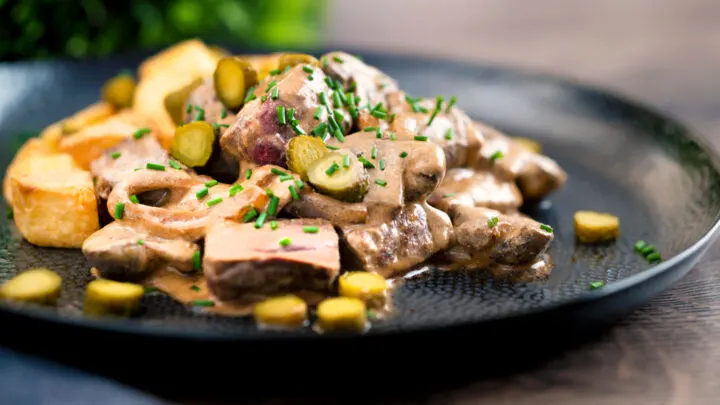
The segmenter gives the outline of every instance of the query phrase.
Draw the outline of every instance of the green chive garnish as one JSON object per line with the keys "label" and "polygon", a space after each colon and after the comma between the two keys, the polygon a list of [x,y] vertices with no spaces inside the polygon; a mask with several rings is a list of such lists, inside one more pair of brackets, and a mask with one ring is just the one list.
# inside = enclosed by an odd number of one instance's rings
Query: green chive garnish
{"label": "green chive garnish", "polygon": [[327,68],[328,64],[327,56],[326,56],[322,58],[322,64],[323,68]]}
{"label": "green chive garnish", "polygon": [[279,124],[282,125],[286,125],[286,110],[284,106],[280,105],[279,104],[276,108],[277,115]]}
{"label": "green chive garnish", "polygon": [[402,158],[406,158],[408,155],[408,153],[403,151],[403,152],[399,154],[399,157]]}
{"label": "green chive garnish", "polygon": [[273,231],[277,229],[278,228],[278,224],[277,221],[274,220],[270,222],[270,226]]}
{"label": "green chive garnish", "polygon": [[250,211],[249,211],[245,214],[242,221],[246,223],[251,221],[258,215],[257,210],[253,207],[251,207]]}
{"label": "green chive garnish", "polygon": [[320,120],[322,114],[323,108],[321,107],[317,107],[313,115],[313,118],[316,120]]}
{"label": "green chive garnish", "polygon": [[283,238],[278,242],[280,246],[285,247],[289,246],[291,243],[291,239],[287,237],[286,237],[284,238]]}
{"label": "green chive garnish", "polygon": [[336,56],[336,55],[332,57],[333,60],[338,63],[343,63],[344,61],[343,59],[338,56]]}
{"label": "green chive garnish", "polygon": [[327,125],[326,123],[321,123],[312,130],[311,132],[314,136],[318,136],[323,134],[325,132]]}
{"label": "green chive garnish", "polygon": [[636,252],[641,253],[645,247],[649,246],[648,245],[645,241],[641,240],[638,240],[634,245],[634,249]]}
{"label": "green chive garnish", "polygon": [[395,133],[393,132],[391,132],[390,135],[390,139],[391,141],[395,141],[397,138]]}
{"label": "green chive garnish", "polygon": [[277,212],[279,203],[279,198],[276,196],[271,196],[267,211],[269,216],[275,216]]}
{"label": "green chive garnish", "polygon": [[205,110],[201,107],[197,105],[194,106],[194,107],[197,113],[195,118],[194,121],[204,121],[205,117]]}
{"label": "green chive garnish", "polygon": [[652,245],[647,245],[642,249],[640,253],[644,256],[646,257],[651,254],[655,252],[655,247]]}
{"label": "green chive garnish", "polygon": [[270,197],[274,196],[275,195],[273,191],[269,188],[266,188],[265,191],[267,196]]}
{"label": "green chive garnish", "polygon": [[432,125],[433,122],[439,111],[440,110],[436,110],[438,109],[434,110],[429,120],[428,121],[427,125],[428,127]]}
{"label": "green chive garnish", "polygon": [[178,170],[182,170],[182,168],[175,160],[171,159],[168,162],[169,166],[173,168],[174,169]]}
{"label": "green chive garnish", "polygon": [[222,197],[217,197],[208,201],[207,204],[208,207],[211,207],[220,203],[224,200],[223,199]]}
{"label": "green chive garnish", "polygon": [[325,105],[327,105],[327,98],[325,93],[323,92],[319,94],[319,96],[320,104]]}
{"label": "green chive garnish", "polygon": [[228,113],[226,108],[224,106],[221,111],[220,118],[222,119],[226,118]]}
{"label": "green chive garnish", "polygon": [[456,104],[457,100],[456,96],[451,96],[451,97],[445,111],[447,113],[449,113],[452,107]]}
{"label": "green chive garnish", "polygon": [[191,287],[191,291],[192,290],[199,293],[200,289],[201,288],[196,285],[192,285]]}
{"label": "green chive garnish", "polygon": [[377,153],[378,151],[376,147],[374,146],[373,145],[371,152],[371,158],[374,159],[377,157]]}
{"label": "green chive garnish", "polygon": [[604,282],[602,281],[595,281],[590,283],[589,284],[589,288],[592,290],[598,289],[603,287],[604,286]]}
{"label": "green chive garnish", "polygon": [[455,196],[457,194],[455,193],[448,193],[441,196],[444,198],[451,198]]}
{"label": "green chive garnish", "polygon": [[295,111],[295,109],[291,107],[287,109],[287,122],[291,123],[292,124],[295,119],[294,115]]}
{"label": "green chive garnish", "polygon": [[312,73],[314,72],[313,68],[309,67],[311,66],[305,65],[304,65],[302,69],[307,73]]}
{"label": "green chive garnish", "polygon": [[297,178],[294,182],[297,188],[300,189],[304,188],[305,185],[304,184],[302,180],[298,179]]}
{"label": "green chive garnish", "polygon": [[274,87],[272,92],[271,97],[273,100],[277,100],[279,97],[279,89],[278,87]]}
{"label": "green chive garnish", "polygon": [[299,127],[297,123],[295,123],[291,125],[291,126],[294,132],[299,135],[303,135],[307,133],[303,130],[303,129]]}
{"label": "green chive garnish", "polygon": [[291,194],[293,200],[299,200],[300,197],[299,196],[296,188],[294,185],[290,185],[288,188]]}
{"label": "green chive garnish", "polygon": [[358,160],[363,164],[365,168],[372,169],[376,168],[375,167],[375,165],[364,157],[365,156],[358,156]]}
{"label": "green chive garnish", "polygon": [[378,128],[378,131],[376,133],[376,138],[378,139],[382,139],[383,135],[381,131]]}
{"label": "green chive garnish", "polygon": [[313,81],[314,80],[314,76],[311,74],[312,75],[308,75],[307,78],[309,81]]}
{"label": "green chive garnish", "polygon": [[377,179],[375,180],[375,184],[376,184],[380,186],[384,187],[388,184],[387,183],[385,180]]}
{"label": "green chive garnish", "polygon": [[248,102],[253,100],[257,98],[255,94],[254,93],[255,89],[255,85],[247,90],[246,99],[245,97],[244,103],[248,103]]}
{"label": "green chive garnish", "polygon": [[152,163],[147,163],[146,166],[147,169],[159,171],[165,171],[165,166],[160,164]]}
{"label": "green chive garnish", "polygon": [[550,226],[545,224],[541,224],[539,228],[547,232],[551,233],[553,232],[553,228]]}
{"label": "green chive garnish", "polygon": [[208,188],[204,188],[196,192],[196,197],[197,199],[201,199],[208,195],[209,191]]}
{"label": "green chive garnish", "polygon": [[339,108],[343,106],[342,100],[340,96],[339,92],[335,91],[332,96],[334,105],[335,108]]}
{"label": "green chive garnish", "polygon": [[334,137],[340,142],[344,142],[344,136],[341,130],[338,127],[333,133]]}
{"label": "green chive garnish", "polygon": [[210,307],[214,306],[215,305],[213,301],[211,300],[193,300],[192,303],[193,306]]}
{"label": "green chive garnish", "polygon": [[229,190],[229,195],[230,197],[234,197],[238,192],[243,191],[243,186],[239,184],[234,184]]}
{"label": "green chive garnish", "polygon": [[281,170],[274,167],[271,168],[271,173],[275,175],[276,175],[280,176],[285,175],[289,174]]}
{"label": "green chive garnish", "polygon": [[131,195],[130,194],[129,200],[135,204],[139,204],[139,200],[137,196],[135,194]]}
{"label": "green chive garnish", "polygon": [[392,113],[390,116],[389,123],[393,123],[396,116],[396,113]]}
{"label": "green chive garnish", "polygon": [[145,135],[150,133],[151,131],[151,129],[146,127],[144,127],[135,131],[132,136],[133,136],[133,138],[137,140],[141,138]]}
{"label": "green chive garnish", "polygon": [[326,145],[327,148],[331,150],[338,150],[341,148],[337,147],[330,145]]}
{"label": "green chive garnish", "polygon": [[245,175],[246,179],[250,179],[252,175],[252,169],[247,169]]}
{"label": "green chive garnish", "polygon": [[122,153],[118,151],[119,152],[114,152],[109,155],[114,159],[118,159],[122,154]]}
{"label": "green chive garnish", "polygon": [[303,232],[306,233],[317,233],[319,232],[319,228],[316,226],[304,226],[303,228]]}
{"label": "green chive garnish", "polygon": [[353,119],[358,119],[359,115],[359,112],[357,108],[354,107],[349,109],[350,114]]}
{"label": "green chive garnish", "polygon": [[191,113],[193,108],[192,104],[189,104],[186,108],[185,112],[187,113],[185,114],[189,114]]}
{"label": "green chive garnish", "polygon": [[209,188],[210,188],[218,184],[219,182],[216,180],[213,180],[206,182],[204,185]]}
{"label": "green chive garnish", "polygon": [[290,181],[294,179],[294,177],[293,176],[288,174],[288,175],[279,176],[279,178],[281,182]]}
{"label": "green chive garnish", "polygon": [[373,132],[378,130],[379,128],[374,126],[370,126],[363,129],[364,132]]}
{"label": "green chive garnish", "polygon": [[451,128],[449,128],[446,133],[445,135],[445,139],[448,140],[452,140],[453,136],[453,129]]}
{"label": "green chive garnish", "polygon": [[657,252],[653,252],[646,257],[646,260],[650,263],[654,263],[662,261],[660,254]]}
{"label": "green chive garnish", "polygon": [[325,172],[328,176],[332,176],[339,168],[339,166],[337,163],[333,162],[333,163]]}
{"label": "green chive garnish", "polygon": [[489,158],[491,162],[493,162],[498,159],[504,157],[504,156],[503,152],[498,150],[499,151],[494,152]]}
{"label": "green chive garnish", "polygon": [[144,240],[142,239],[138,239],[137,242],[137,244],[142,246],[143,244],[144,246]]}
{"label": "green chive garnish", "polygon": [[281,70],[279,69],[274,69],[269,71],[269,75],[273,76],[275,75],[279,75],[281,72]]}
{"label": "green chive garnish", "polygon": [[277,84],[277,82],[276,80],[272,80],[268,85],[266,88],[265,92],[267,93],[268,92]]}
{"label": "green chive garnish", "polygon": [[385,169],[385,160],[383,159],[382,158],[379,162],[379,166],[381,171],[384,171]]}
{"label": "green chive garnish", "polygon": [[262,228],[263,225],[267,217],[267,213],[266,212],[262,212],[258,217],[254,225],[255,228],[258,229]]}
{"label": "green chive garnish", "polygon": [[387,113],[382,111],[376,110],[371,112],[371,115],[379,119],[386,119],[387,117]]}
{"label": "green chive garnish", "polygon": [[125,204],[120,202],[115,205],[114,216],[116,220],[121,220],[124,216],[124,214]]}
{"label": "green chive garnish", "polygon": [[343,154],[343,160],[342,164],[344,168],[346,168],[350,167],[350,159],[349,155],[345,154],[344,156]]}
{"label": "green chive garnish", "polygon": [[488,226],[489,228],[493,228],[498,222],[498,217],[493,217],[489,219],[488,220]]}
{"label": "green chive garnish", "polygon": [[414,138],[415,141],[420,141],[425,142],[429,139],[428,138],[427,136],[422,136],[418,135],[414,136]]}
{"label": "green chive garnish", "polygon": [[336,109],[336,110],[333,111],[334,118],[339,122],[342,122],[344,119],[345,118],[342,112]]}
{"label": "green chive garnish", "polygon": [[268,97],[267,95],[263,95],[261,98],[261,102],[265,102],[266,101]]}

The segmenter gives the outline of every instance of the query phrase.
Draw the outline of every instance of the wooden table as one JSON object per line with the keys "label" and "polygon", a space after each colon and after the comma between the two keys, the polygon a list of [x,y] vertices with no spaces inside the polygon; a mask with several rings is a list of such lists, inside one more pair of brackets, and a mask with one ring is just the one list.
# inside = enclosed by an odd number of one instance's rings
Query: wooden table
{"label": "wooden table", "polygon": [[[612,0],[600,2],[569,0],[523,1],[463,0],[427,1],[417,0],[366,0],[362,2],[340,0],[335,3],[329,35],[337,45],[445,56],[479,62],[507,64],[556,73],[621,92],[669,112],[708,138],[720,150],[720,23],[720,0]],[[720,404],[720,257],[720,243],[712,247],[698,266],[674,288],[632,314],[602,337],[573,350],[538,368],[501,379],[485,380],[439,392],[426,398],[392,403],[473,405],[478,404],[632,405],[641,404]],[[383,4],[388,4],[382,13],[370,12]]]}

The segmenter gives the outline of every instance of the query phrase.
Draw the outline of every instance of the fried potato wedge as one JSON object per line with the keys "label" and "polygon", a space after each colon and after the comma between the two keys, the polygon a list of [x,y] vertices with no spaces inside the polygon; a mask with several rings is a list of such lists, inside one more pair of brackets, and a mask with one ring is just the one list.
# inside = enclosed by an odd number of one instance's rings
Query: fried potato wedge
{"label": "fried potato wedge", "polygon": [[51,150],[55,152],[59,151],[59,142],[62,137],[63,133],[62,129],[63,125],[62,121],[51,124],[41,131],[39,138],[46,143]]}
{"label": "fried potato wedge", "polygon": [[147,79],[140,81],[136,89],[133,110],[145,119],[150,121],[154,127],[158,130],[157,137],[164,148],[169,149],[172,144],[172,140],[174,136],[176,125],[165,107],[164,100],[167,95],[193,82],[196,77],[183,74],[175,74],[171,72],[166,75],[157,75]]}
{"label": "fried potato wedge", "polygon": [[284,53],[272,53],[274,54],[251,55],[236,55],[249,61],[249,62],[258,74],[257,79],[261,80],[267,76],[271,70],[277,69],[279,65],[279,61]]}
{"label": "fried potato wedge", "polygon": [[48,156],[55,153],[54,149],[47,143],[38,138],[31,138],[25,142],[16,154],[6,171],[3,181],[3,194],[7,203],[12,206],[12,192],[10,184],[10,176],[15,175],[26,174],[35,168],[39,168],[43,164],[34,158],[36,158]]}
{"label": "fried potato wedge", "polygon": [[97,102],[86,107],[62,121],[62,135],[69,135],[77,132],[93,124],[101,122],[107,119],[116,113],[116,108],[105,102]]}
{"label": "fried potato wedge", "polygon": [[78,169],[73,160],[67,155],[60,154],[45,156],[36,156],[30,160],[33,170],[22,174],[14,174],[9,177],[13,202],[15,224],[25,239],[36,246],[66,248],[80,248],[84,240],[99,229],[98,209],[92,179],[90,173]]}
{"label": "fried potato wedge", "polygon": [[202,41],[198,39],[190,39],[171,46],[150,57],[141,63],[138,69],[138,76],[141,82],[154,76],[173,74],[170,72],[182,72],[190,76],[197,77],[211,76],[220,57],[220,53],[210,48]]}
{"label": "fried potato wedge", "polygon": [[88,170],[91,162],[100,156],[103,152],[130,137],[140,128],[153,128],[149,121],[143,117],[129,110],[124,110],[98,123],[90,125],[77,132],[70,135],[63,136],[59,144],[59,151],[72,155],[81,168]]}

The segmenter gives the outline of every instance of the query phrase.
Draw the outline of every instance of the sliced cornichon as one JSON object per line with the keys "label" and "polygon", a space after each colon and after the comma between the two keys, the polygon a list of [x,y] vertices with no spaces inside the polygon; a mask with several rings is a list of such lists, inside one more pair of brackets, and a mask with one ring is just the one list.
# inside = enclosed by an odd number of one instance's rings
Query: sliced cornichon
{"label": "sliced cornichon", "polygon": [[202,121],[194,121],[176,128],[171,149],[172,155],[181,162],[190,167],[197,167],[204,166],[208,161],[212,154],[215,141],[215,131],[209,123]]}
{"label": "sliced cornichon", "polygon": [[289,141],[287,153],[287,164],[289,169],[301,176],[302,180],[308,180],[308,168],[316,161],[330,152],[321,139],[313,136],[302,135],[294,137]]}
{"label": "sliced cornichon", "polygon": [[[317,59],[310,55],[306,54],[302,54],[286,53],[280,57],[278,64],[278,69],[283,72],[286,68],[301,64],[309,67],[309,65],[319,67],[319,63]],[[312,73],[312,70],[308,72],[304,69],[307,73]]]}
{"label": "sliced cornichon", "polygon": [[[362,201],[367,191],[369,181],[367,171],[363,165],[354,154],[350,154],[338,152],[332,152],[314,162],[308,169],[308,180],[315,188],[319,192],[339,200],[349,202],[358,202]],[[343,161],[347,159],[345,156],[349,156],[349,166],[343,165]]]}
{"label": "sliced cornichon", "polygon": [[197,78],[190,83],[177,90],[174,91],[167,94],[164,99],[164,107],[173,120],[176,125],[180,125],[184,122],[183,118],[183,114],[185,110],[185,105],[190,93],[195,89],[202,84],[203,80],[201,78]]}
{"label": "sliced cornichon", "polygon": [[213,76],[216,93],[218,98],[226,108],[233,110],[241,107],[245,101],[247,89],[258,84],[257,73],[249,61],[235,56],[222,58],[218,63]]}

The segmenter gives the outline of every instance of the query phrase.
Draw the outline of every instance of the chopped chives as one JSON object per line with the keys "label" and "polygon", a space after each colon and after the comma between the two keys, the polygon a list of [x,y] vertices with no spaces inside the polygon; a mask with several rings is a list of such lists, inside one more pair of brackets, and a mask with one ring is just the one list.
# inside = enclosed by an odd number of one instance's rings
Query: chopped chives
{"label": "chopped chives", "polygon": [[307,78],[309,81],[313,81],[314,80],[314,76],[311,74],[312,75],[308,75]]}
{"label": "chopped chives", "polygon": [[211,307],[215,305],[213,301],[205,299],[206,300],[194,300],[192,301],[192,305],[194,306]]}
{"label": "chopped chives", "polygon": [[326,129],[327,125],[326,123],[322,123],[318,125],[310,132],[314,135],[317,136],[318,136],[324,133]]}
{"label": "chopped chives", "polygon": [[137,242],[137,244],[142,246],[143,244],[144,246],[144,240],[142,239],[138,239]]}
{"label": "chopped chives", "polygon": [[272,92],[271,97],[273,100],[277,100],[279,97],[279,89],[278,87],[274,87]]}
{"label": "chopped chives", "polygon": [[649,263],[653,263],[662,261],[660,254],[657,252],[653,252],[646,257],[646,259]]}
{"label": "chopped chives", "polygon": [[358,160],[363,164],[365,168],[372,169],[376,168],[375,167],[375,165],[364,157],[365,156],[358,156]]}
{"label": "chopped chives", "polygon": [[137,130],[133,133],[132,137],[137,140],[141,138],[145,135],[150,133],[151,131],[151,129],[146,127],[144,127]]}
{"label": "chopped chives", "polygon": [[303,232],[306,233],[317,233],[319,232],[319,228],[316,226],[304,226],[303,228]]}
{"label": "chopped chives", "polygon": [[436,101],[435,110],[437,110],[437,111],[441,110],[443,101],[444,101],[444,97],[440,95],[439,95],[437,96],[436,97]]}
{"label": "chopped chives", "polygon": [[299,200],[299,195],[295,186],[294,185],[290,185],[288,188],[292,197],[293,200]]}
{"label": "chopped chives", "polygon": [[257,210],[253,207],[251,207],[250,211],[249,211],[245,214],[242,221],[246,223],[251,221],[258,215]]}
{"label": "chopped chives", "polygon": [[138,195],[132,194],[129,198],[131,202],[135,204],[139,204],[139,200],[137,196]]}
{"label": "chopped chives", "polygon": [[451,128],[449,128],[445,134],[445,136],[444,136],[446,140],[452,140],[453,136],[453,129]]}
{"label": "chopped chives", "polygon": [[603,287],[604,286],[604,282],[602,281],[595,281],[590,283],[589,284],[589,288],[592,290],[598,289]]}
{"label": "chopped chives", "polygon": [[196,193],[196,197],[197,199],[201,199],[207,196],[209,192],[208,188],[205,187],[203,188],[197,192]]}
{"label": "chopped chives", "polygon": [[267,211],[269,216],[273,216],[277,213],[279,202],[279,198],[276,196],[271,196]]}
{"label": "chopped chives", "polygon": [[295,119],[294,115],[295,111],[295,109],[291,107],[287,109],[287,121],[292,124],[292,123]]}
{"label": "chopped chives", "polygon": [[280,176],[285,175],[289,174],[281,170],[274,167],[271,168],[271,173],[275,175],[276,175]]}
{"label": "chopped chives", "polygon": [[[354,81],[352,81],[348,87],[347,90],[349,92],[354,92],[356,89],[357,83]],[[358,101],[359,100],[354,101],[357,103]]]}
{"label": "chopped chives", "polygon": [[384,187],[388,184],[387,183],[385,180],[377,179],[375,180],[375,184],[380,185],[378,186]]}
{"label": "chopped chives", "polygon": [[210,188],[218,184],[219,182],[216,180],[211,180],[203,184],[207,187]]}
{"label": "chopped chives", "polygon": [[495,152],[489,157],[489,159],[492,163],[493,162],[498,159],[504,157],[504,155],[502,151],[499,150]]}
{"label": "chopped chives", "polygon": [[425,142],[429,139],[428,138],[427,136],[416,135],[415,137],[414,135],[414,140],[417,141],[421,141]]}
{"label": "chopped chives", "polygon": [[382,111],[376,110],[375,110],[371,112],[371,115],[379,119],[386,119],[387,117],[387,113]]}
{"label": "chopped chives", "polygon": [[322,91],[319,95],[319,100],[321,105],[327,105],[327,97],[325,93],[323,92]]}
{"label": "chopped chives", "polygon": [[265,102],[266,101],[268,97],[267,95],[263,95],[261,98],[261,102]]}
{"label": "chopped chives", "polygon": [[279,176],[279,178],[281,182],[290,181],[294,179],[294,177],[292,175],[289,174],[285,175]]}
{"label": "chopped chives", "polygon": [[220,203],[224,200],[223,199],[222,197],[217,197],[208,201],[207,204],[208,207],[211,207]]}
{"label": "chopped chives", "polygon": [[191,288],[193,291],[198,292],[200,291],[200,287],[199,287],[196,285],[192,285]]}
{"label": "chopped chives", "polygon": [[314,113],[313,118],[316,120],[320,120],[322,114],[323,108],[321,107],[317,107]]}
{"label": "chopped chives", "polygon": [[374,126],[370,126],[363,129],[364,132],[373,132],[378,130],[379,128]]}
{"label": "chopped chives", "polygon": [[435,109],[431,115],[430,119],[428,121],[427,125],[428,127],[432,125],[433,122],[439,111],[438,109]]}
{"label": "chopped chives", "polygon": [[493,228],[498,222],[498,217],[493,217],[489,219],[488,220],[488,226],[489,228]]}
{"label": "chopped chives", "polygon": [[334,137],[340,142],[344,142],[344,136],[342,132],[338,127],[333,133]]}
{"label": "chopped chives", "polygon": [[279,124],[282,125],[286,125],[287,121],[286,120],[286,110],[284,106],[280,105],[279,104],[276,108],[277,115]]}
{"label": "chopped chives", "polygon": [[190,114],[192,112],[193,106],[194,105],[190,104],[186,107],[185,113],[186,111],[186,114]]}
{"label": "chopped chives", "polygon": [[152,163],[147,163],[146,166],[147,169],[159,171],[165,171],[165,166],[160,164]]}
{"label": "chopped chives", "polygon": [[205,119],[205,110],[201,107],[197,105],[194,106],[194,107],[197,112],[196,116],[194,120],[195,121],[204,121]]}
{"label": "chopped chives", "polygon": [[285,247],[291,244],[291,239],[287,237],[284,237],[278,242],[280,246]]}
{"label": "chopped chives", "polygon": [[334,118],[339,122],[342,122],[344,119],[345,118],[342,112],[336,109],[336,110],[333,111]]}
{"label": "chopped chives", "polygon": [[330,145],[326,145],[327,148],[331,150],[338,150],[341,148],[334,146]]}
{"label": "chopped chives", "polygon": [[327,68],[328,67],[328,63],[327,56],[324,56],[322,59],[322,66],[323,68]]}
{"label": "chopped chives", "polygon": [[457,101],[457,100],[456,96],[451,96],[453,97],[450,97],[448,104],[445,111],[447,113],[449,113],[451,109],[455,104]]}
{"label": "chopped chives", "polygon": [[374,145],[371,151],[371,158],[374,159],[377,157],[377,153],[378,151],[376,147]]}
{"label": "chopped chives", "polygon": [[314,72],[313,68],[309,67],[311,66],[305,65],[304,65],[302,69],[307,73],[312,73]]}
{"label": "chopped chives", "polygon": [[342,101],[339,93],[337,91],[335,92],[334,92],[332,96],[334,105],[337,109],[338,108],[342,107]]}
{"label": "chopped chives", "polygon": [[350,167],[350,156],[346,154],[344,155],[343,156],[343,161],[342,163],[343,167],[347,168]]}
{"label": "chopped chives", "polygon": [[144,290],[145,293],[149,294],[157,291],[157,288],[153,287],[145,287]]}
{"label": "chopped chives", "polygon": [[290,65],[288,65],[284,68],[283,73],[286,73],[291,70],[292,66]]}
{"label": "chopped chives", "polygon": [[118,151],[119,152],[114,152],[109,155],[114,159],[118,159],[122,154],[122,153]]}
{"label": "chopped chives", "polygon": [[333,60],[338,63],[343,63],[344,61],[343,59],[338,56],[334,55],[336,56],[333,56]]}
{"label": "chopped chives", "polygon": [[220,118],[223,119],[227,117],[228,112],[226,108],[224,106],[221,111]]}
{"label": "chopped chives", "polygon": [[328,168],[325,172],[328,176],[332,176],[339,168],[339,166],[337,163],[333,162],[334,163],[330,166]]}
{"label": "chopped chives", "polygon": [[246,96],[244,100],[244,103],[248,103],[248,102],[253,100],[257,98],[255,94],[254,95],[255,87],[256,86],[253,86],[248,89]]}
{"label": "chopped chives", "polygon": [[246,179],[250,179],[252,175],[252,169],[247,169],[245,175]]}
{"label": "chopped chives", "polygon": [[634,249],[636,252],[641,253],[645,247],[649,246],[648,245],[645,241],[641,240],[638,240],[634,245]]}
{"label": "chopped chives", "polygon": [[201,266],[201,258],[200,251],[195,251],[193,254],[193,266],[195,270],[200,270]]}
{"label": "chopped chives", "polygon": [[235,184],[229,188],[229,195],[230,197],[234,197],[237,193],[243,191],[243,186],[239,184]]}
{"label": "chopped chives", "polygon": [[386,112],[386,110],[385,110],[382,102],[378,102],[371,110],[372,111],[377,111]]}
{"label": "chopped chives", "polygon": [[354,96],[353,94],[350,94],[346,95],[346,101],[345,105],[349,107],[352,106],[354,106],[355,102]]}
{"label": "chopped chives", "polygon": [[382,158],[379,162],[379,167],[381,171],[384,171],[385,169],[385,160],[383,159]]}
{"label": "chopped chives", "polygon": [[420,97],[414,98],[408,95],[405,95],[405,99],[407,103],[411,104],[415,104],[420,101],[421,101],[421,99]]}
{"label": "chopped chives", "polygon": [[295,124],[294,122],[291,126],[294,132],[299,135],[303,135],[307,133],[303,130],[303,129],[298,126],[297,121]]}
{"label": "chopped chives", "polygon": [[114,214],[115,219],[119,220],[123,218],[124,216],[125,204],[121,202],[120,202],[115,205]]}
{"label": "chopped chives", "polygon": [[338,86],[337,90],[340,99],[343,105],[348,105],[348,101],[347,97],[344,92],[342,88]]}
{"label": "chopped chives", "polygon": [[455,196],[457,194],[455,193],[448,193],[441,196],[444,198],[451,198]]}
{"label": "chopped chives", "polygon": [[640,253],[644,256],[646,257],[651,254],[655,252],[655,247],[652,245],[647,245],[642,249]]}
{"label": "chopped chives", "polygon": [[539,228],[547,232],[551,233],[553,232],[553,228],[550,226],[545,224],[541,224]]}
{"label": "chopped chives", "polygon": [[417,104],[411,104],[412,111],[415,113],[421,112],[420,111],[420,106]]}
{"label": "chopped chives", "polygon": [[400,156],[398,157],[402,158],[406,158],[408,155],[408,153],[404,151],[398,155]]}
{"label": "chopped chives", "polygon": [[268,92],[277,84],[277,82],[276,80],[272,80],[268,85],[266,88],[265,92],[267,93]]}
{"label": "chopped chives", "polygon": [[376,138],[378,139],[382,139],[383,135],[381,131],[378,129],[376,133]]}
{"label": "chopped chives", "polygon": [[353,107],[349,109],[350,115],[351,115],[353,119],[358,119],[359,115],[359,112],[357,108]]}
{"label": "chopped chives", "polygon": [[395,141],[397,138],[395,133],[393,132],[391,132],[390,135],[390,139],[391,141]]}
{"label": "chopped chives", "polygon": [[267,217],[267,213],[266,212],[262,212],[258,217],[254,225],[255,228],[258,229],[262,228]]}
{"label": "chopped chives", "polygon": [[304,184],[302,180],[298,179],[297,178],[294,182],[297,188],[299,189],[303,189],[305,185]]}
{"label": "chopped chives", "polygon": [[279,69],[274,69],[269,71],[269,75],[273,76],[275,75],[279,75],[281,72],[281,70]]}
{"label": "chopped chives", "polygon": [[426,113],[430,112],[429,111],[426,107],[422,106],[418,106],[417,108],[419,112]]}
{"label": "chopped chives", "polygon": [[273,220],[271,221],[270,222],[270,227],[273,231],[277,229],[278,228],[278,224],[277,221]]}
{"label": "chopped chives", "polygon": [[168,163],[171,168],[178,170],[182,170],[182,168],[175,160],[171,159],[169,159]]}

